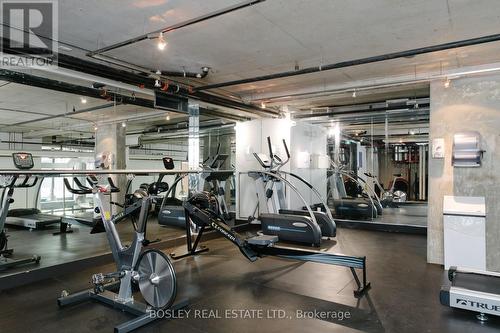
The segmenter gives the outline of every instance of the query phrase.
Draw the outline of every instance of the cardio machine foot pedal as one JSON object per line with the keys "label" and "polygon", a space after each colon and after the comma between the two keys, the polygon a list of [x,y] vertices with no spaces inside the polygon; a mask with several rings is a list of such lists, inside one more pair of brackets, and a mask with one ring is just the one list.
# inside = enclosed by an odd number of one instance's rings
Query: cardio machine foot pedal
{"label": "cardio machine foot pedal", "polygon": [[260,235],[247,239],[247,243],[251,245],[262,246],[272,246],[276,243],[277,243],[279,239],[278,236],[272,235]]}

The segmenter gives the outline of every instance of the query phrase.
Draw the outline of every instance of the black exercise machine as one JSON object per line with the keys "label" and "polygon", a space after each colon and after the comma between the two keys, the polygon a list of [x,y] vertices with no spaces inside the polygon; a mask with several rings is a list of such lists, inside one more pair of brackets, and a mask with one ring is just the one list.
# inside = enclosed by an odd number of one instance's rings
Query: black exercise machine
{"label": "black exercise machine", "polygon": [[26,176],[18,183],[18,176],[11,176],[3,179],[4,183],[0,185],[0,186],[4,191],[1,201],[0,214],[0,270],[31,263],[38,263],[40,260],[40,256],[35,255],[31,257],[27,258],[11,259],[10,257],[13,253],[13,249],[8,249],[8,236],[5,231],[5,222],[10,204],[14,202],[13,195],[15,188],[29,187],[38,179]]}
{"label": "black exercise machine", "polygon": [[[358,288],[353,292],[356,297],[362,296],[371,286],[366,277],[366,257],[362,257],[350,256],[339,254],[280,246],[276,244],[278,240],[278,236],[267,235],[245,238],[230,227],[226,223],[223,219],[217,212],[217,200],[213,194],[206,192],[199,192],[190,197],[183,205],[186,211],[186,229],[187,253],[171,257],[174,259],[178,259],[208,251],[206,247],[198,248],[201,239],[206,228],[210,227],[237,246],[242,254],[249,260],[253,262],[262,257],[267,256],[274,256],[301,261],[306,261],[348,267],[353,275]],[[190,220],[201,229],[198,234],[193,243],[190,230]],[[362,279],[359,278],[356,269],[362,270]]]}
{"label": "black exercise machine", "polygon": [[[59,224],[59,231],[52,234],[56,235],[68,233],[72,233],[71,227],[71,223],[62,220],[61,216],[43,213],[37,208],[17,208],[9,210],[5,221],[5,225],[18,228],[24,228],[32,230],[44,229],[55,224]],[[23,152],[12,153],[13,162],[15,167],[20,170],[31,170],[34,166],[34,162],[32,154]],[[36,188],[35,192],[39,193],[43,178],[37,177],[33,177],[33,181],[25,184],[22,188]],[[36,198],[35,203],[38,201],[38,193]]]}
{"label": "black exercise machine", "polygon": [[[174,268],[169,258],[161,251],[154,249],[143,251],[143,247],[150,243],[145,240],[147,220],[153,197],[148,195],[135,203],[133,207],[140,207],[137,225],[132,242],[127,246],[123,245],[114,223],[123,217],[124,212],[114,216],[112,214],[109,196],[119,190],[108,177],[108,186],[100,186],[96,177],[89,175],[87,179],[91,184],[91,188],[67,188],[74,194],[93,194],[104,226],[110,248],[118,271],[107,274],[98,273],[92,276],[93,289],[84,291],[70,295],[65,290],[57,301],[60,307],[79,303],[89,300],[94,300],[106,304],[135,316],[135,318],[115,327],[115,333],[125,333],[141,327],[157,319],[149,312],[158,309],[165,309],[176,310],[188,305],[186,300],[174,303],[176,295],[176,277]],[[134,299],[133,292],[136,286],[147,304]],[[69,182],[65,181],[68,187]]]}
{"label": "black exercise machine", "polygon": [[477,313],[476,317],[479,321],[483,322],[488,320],[487,315],[491,315],[500,316],[500,273],[453,267],[453,266],[448,269],[448,278],[452,285],[442,287],[440,293],[440,301],[443,305],[455,308],[471,311]]}
{"label": "black exercise machine", "polygon": [[[254,153],[254,156],[264,170],[260,171],[249,171],[248,175],[255,181],[258,202],[252,216],[248,217],[250,223],[260,222],[262,231],[265,235],[275,235],[282,241],[286,241],[316,246],[320,246],[322,237],[334,237],[336,233],[336,226],[332,217],[323,212],[313,210],[294,184],[286,177],[287,175],[299,180],[314,192],[313,186],[297,175],[280,170],[291,159],[285,140],[282,141],[287,154],[287,159],[283,161],[280,157],[273,153],[270,137],[267,137],[269,155]],[[292,210],[287,207],[285,193],[285,184],[303,203],[304,210]],[[260,214],[256,217],[257,210]],[[320,200],[325,205],[324,201]]]}

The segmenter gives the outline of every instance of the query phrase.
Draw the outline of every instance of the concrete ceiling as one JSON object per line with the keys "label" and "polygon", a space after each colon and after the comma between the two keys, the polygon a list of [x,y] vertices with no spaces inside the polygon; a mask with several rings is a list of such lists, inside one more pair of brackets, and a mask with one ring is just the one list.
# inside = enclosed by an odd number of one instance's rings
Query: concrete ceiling
{"label": "concrete ceiling", "polygon": [[[111,51],[106,54],[154,69],[183,70],[197,71],[202,66],[210,66],[211,72],[204,82],[218,82],[256,76],[294,69],[295,65],[302,67],[314,66],[498,33],[500,2],[493,0],[347,0],[268,0],[259,4],[166,34],[168,44],[166,50],[158,51],[153,40],[147,40]],[[102,2],[69,0],[60,3],[60,39],[88,50],[93,50],[240,2],[232,0],[213,0],[209,1],[189,0],[113,0]],[[241,96],[246,96],[265,91],[288,91],[301,86],[343,82],[465,66],[498,61],[499,42],[485,45],[354,67],[335,71],[232,87],[225,89]]]}
{"label": "concrete ceiling", "polygon": [[[324,0],[268,0],[262,3],[166,34],[168,45],[164,51],[158,51],[155,41],[147,40],[112,51],[106,54],[153,69],[198,71],[203,66],[211,67],[210,73],[204,80],[190,80],[195,86],[262,75],[311,66],[315,66],[498,33],[500,18],[500,2],[496,0]],[[125,0],[89,1],[66,0],[59,2],[59,39],[66,47],[60,51],[89,60],[84,53],[109,45],[241,2],[241,0]],[[307,87],[318,87],[318,91],[329,86],[387,77],[425,73],[495,62],[499,61],[500,42],[471,47],[302,76],[229,87],[215,91],[238,96],[245,101],[257,100],[263,93],[278,96],[290,95]],[[10,84],[0,88],[0,121],[5,125],[55,114],[63,114],[82,107],[78,96]],[[112,108],[62,120],[33,123],[31,127],[23,127],[23,131],[55,129],[72,126],[92,127],[83,124],[145,114],[141,127],[160,119],[148,119],[151,110],[127,106]],[[289,98],[276,103],[293,105],[300,110],[322,105],[349,104],[351,93],[340,95],[324,94],[316,98]],[[358,93],[363,102],[401,96],[422,96],[428,89],[424,84],[406,87]],[[104,101],[89,99],[85,107],[106,104]],[[23,111],[17,113],[6,109]]]}

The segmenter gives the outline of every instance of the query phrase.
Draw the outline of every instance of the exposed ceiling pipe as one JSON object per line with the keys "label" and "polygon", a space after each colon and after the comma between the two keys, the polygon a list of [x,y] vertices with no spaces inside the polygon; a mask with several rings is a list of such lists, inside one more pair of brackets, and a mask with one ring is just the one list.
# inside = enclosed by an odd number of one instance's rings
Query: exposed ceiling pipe
{"label": "exposed ceiling pipe", "polygon": [[[61,54],[58,63],[59,67],[67,68],[72,70],[97,76],[135,86],[142,92],[148,94],[155,94],[151,91],[166,88],[163,84],[159,89],[156,85],[158,82],[154,79],[148,78],[131,72],[120,70],[92,62]],[[167,93],[168,92],[184,95],[209,103],[269,117],[270,116],[278,117],[277,113],[270,110],[264,110],[252,105],[246,104],[223,97],[218,96],[204,92],[193,93],[190,89],[176,84],[166,86]],[[150,92],[146,92],[149,88]]]}
{"label": "exposed ceiling pipe", "polygon": [[132,63],[127,61],[124,61],[112,56],[106,55],[104,53],[145,40],[152,39],[156,39],[166,33],[211,19],[244,8],[254,5],[266,0],[250,0],[252,1],[247,1],[214,11],[204,15],[191,19],[142,35],[117,43],[101,48],[97,50],[88,52],[87,56],[120,66],[126,67],[130,69],[137,70],[149,75],[154,75],[167,76],[166,79],[169,77],[188,77],[202,79],[209,73],[208,67],[203,67],[201,73],[188,72],[182,71],[160,71],[160,73]]}
{"label": "exposed ceiling pipe", "polygon": [[184,71],[180,72],[164,70],[160,70],[155,73],[156,74],[163,76],[172,77],[178,77],[203,79],[208,75],[209,71],[209,67],[202,67],[200,72],[194,72]]}
{"label": "exposed ceiling pipe", "polygon": [[390,114],[399,111],[403,110],[406,112],[429,111],[429,103],[420,105],[418,108],[407,108],[409,107],[402,108],[401,105],[391,106],[386,107],[382,108],[369,108],[361,110],[338,112],[333,111],[333,110],[325,112],[319,112],[307,114],[298,114],[294,115],[293,119],[307,119],[319,117],[340,117],[351,116],[364,117],[383,114]]}
{"label": "exposed ceiling pipe", "polygon": [[[179,129],[166,132],[161,132],[159,134],[153,130],[143,134],[148,134],[150,133],[154,135],[148,136],[141,137],[140,142],[142,144],[148,143],[159,142],[170,139],[180,139],[188,137],[188,128],[182,128],[184,129]],[[200,126],[200,135],[203,136],[209,133],[207,132],[214,129],[228,130],[234,128],[234,124],[227,124],[225,125],[214,125],[208,126],[201,128]]]}
{"label": "exposed ceiling pipe", "polygon": [[[279,113],[268,110],[264,110],[250,104],[246,104],[223,97],[203,92],[193,93],[190,88],[177,83],[169,84],[170,81],[156,82],[156,80],[151,78],[145,77],[135,73],[114,68],[94,62],[89,61],[63,54],[58,54],[58,66],[76,72],[93,75],[102,78],[116,81],[115,83],[109,82],[111,86],[126,89],[127,85],[135,86],[135,88],[130,87],[131,91],[136,91],[148,95],[154,95],[153,90],[158,90],[165,93],[170,93],[184,98],[189,97],[209,103],[225,107],[268,117],[277,117]],[[3,51],[10,54],[17,54],[17,50],[4,47]],[[146,105],[139,106],[153,107],[152,101]],[[11,45],[3,39],[4,45]],[[124,104],[137,104],[124,102]],[[161,83],[160,88],[156,84]],[[104,82],[95,81],[103,84]],[[152,91],[147,92],[148,89]]]}
{"label": "exposed ceiling pipe", "polygon": [[207,85],[195,88],[195,91],[207,90],[231,86],[251,83],[295,76],[314,73],[336,69],[350,67],[365,64],[380,62],[394,59],[410,57],[423,54],[446,50],[492,42],[500,41],[500,34],[480,37],[441,44],[397,52],[340,62],[327,65],[322,65],[295,70],[243,79],[224,82]]}
{"label": "exposed ceiling pipe", "polygon": [[379,108],[381,109],[385,109],[389,107],[402,106],[416,106],[429,105],[430,101],[429,97],[413,97],[409,98],[403,98],[370,102],[371,103],[357,103],[346,105],[334,105],[336,106],[328,105],[314,107],[311,109],[312,111],[321,110],[325,110],[329,112],[333,112],[337,113],[358,111],[362,111],[367,109],[371,109],[370,110]]}
{"label": "exposed ceiling pipe", "polygon": [[0,79],[2,80],[35,87],[52,90],[100,99],[108,99],[110,96],[112,99],[116,99],[126,104],[148,107],[153,107],[153,101],[141,98],[134,97],[108,92],[106,96],[103,96],[103,91],[100,89],[91,88],[69,83],[36,76],[28,74],[2,69],[0,69]]}
{"label": "exposed ceiling pipe", "polygon": [[[50,120],[65,117],[77,115],[79,114],[92,112],[112,107],[116,105],[119,105],[119,103],[115,104],[116,103],[109,103],[107,104],[101,105],[83,109],[77,110],[78,111],[69,112],[61,114],[53,115],[26,121],[25,121],[7,125],[10,126],[20,126],[27,125],[32,123]],[[78,119],[77,120],[82,121],[86,121],[88,120],[82,119]]]}
{"label": "exposed ceiling pipe", "polygon": [[234,11],[254,5],[266,1],[264,0],[252,0],[240,3],[214,11],[204,15],[181,22],[143,35],[139,36],[117,43],[99,49],[94,51],[89,52],[87,55],[92,56],[113,50],[118,48],[136,43],[145,40],[155,38],[161,33],[165,34],[166,33],[211,19]]}
{"label": "exposed ceiling pipe", "polygon": [[128,91],[145,95],[150,96],[154,96],[154,91],[147,89],[139,87],[138,85],[125,83],[114,80],[108,79],[103,77],[85,73],[61,67],[55,68],[48,66],[37,68],[37,70],[44,72],[50,73],[67,77],[75,79],[79,79],[84,80],[91,82],[96,82],[101,83],[107,86],[122,89]]}

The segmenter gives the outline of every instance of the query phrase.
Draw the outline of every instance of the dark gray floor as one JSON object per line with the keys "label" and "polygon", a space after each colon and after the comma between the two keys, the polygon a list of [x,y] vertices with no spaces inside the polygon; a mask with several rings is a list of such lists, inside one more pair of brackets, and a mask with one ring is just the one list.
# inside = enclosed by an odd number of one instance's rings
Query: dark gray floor
{"label": "dark gray floor", "polygon": [[388,207],[383,209],[383,214],[372,220],[375,222],[390,224],[415,225],[413,226],[427,226],[427,203],[411,203],[413,204],[401,205],[397,208]]}
{"label": "dark gray floor", "polygon": [[[286,311],[287,319],[200,319],[194,318],[159,321],[138,331],[143,332],[288,332],[454,332],[498,332],[500,325],[496,319],[484,325],[478,324],[471,313],[451,310],[439,304],[439,289],[445,278],[442,267],[426,263],[426,238],[422,236],[340,229],[338,241],[330,251],[356,255],[367,255],[368,276],[372,284],[372,289],[367,296],[358,301],[352,296],[353,280],[347,268],[310,263],[300,263],[274,258],[263,258],[254,263],[247,262],[232,244],[222,239],[207,242],[211,250],[207,254],[174,262],[178,277],[179,297],[189,297],[191,310],[262,309],[281,309]],[[34,332],[112,332],[113,326],[126,320],[129,316],[104,306],[89,303],[58,310],[55,300],[62,289],[77,291],[89,286],[88,280],[92,273],[113,270],[113,264],[74,274],[64,276],[5,291],[0,293],[0,329],[1,333]],[[350,319],[339,320],[295,319],[296,309],[309,310],[348,311],[351,315]]]}

